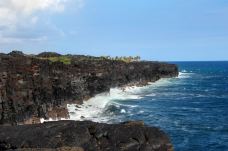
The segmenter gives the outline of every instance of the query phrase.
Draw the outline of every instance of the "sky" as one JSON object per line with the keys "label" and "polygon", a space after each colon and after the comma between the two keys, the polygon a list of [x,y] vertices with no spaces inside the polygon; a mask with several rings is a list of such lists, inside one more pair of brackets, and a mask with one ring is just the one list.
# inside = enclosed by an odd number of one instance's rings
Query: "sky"
{"label": "sky", "polygon": [[0,0],[0,52],[7,53],[13,50],[21,50],[26,53],[31,54],[36,54],[45,51],[54,51],[63,54],[80,54],[100,56],[108,55],[111,56],[134,56],[139,55],[143,59],[147,60],[170,61],[228,60],[228,0]]}

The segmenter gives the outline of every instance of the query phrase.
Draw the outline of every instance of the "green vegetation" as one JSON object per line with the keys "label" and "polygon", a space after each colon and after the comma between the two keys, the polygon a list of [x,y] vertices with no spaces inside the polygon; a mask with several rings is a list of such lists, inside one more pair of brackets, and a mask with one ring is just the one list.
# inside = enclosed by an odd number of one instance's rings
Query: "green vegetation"
{"label": "green vegetation", "polygon": [[60,56],[58,57],[48,57],[42,58],[44,57],[39,57],[39,59],[46,59],[51,61],[52,62],[62,62],[64,64],[68,64],[66,65],[71,64],[71,57],[65,56]]}
{"label": "green vegetation", "polygon": [[101,58],[110,60],[121,61],[128,63],[138,61],[140,61],[141,57],[140,59],[140,56],[134,56],[136,57],[128,56],[129,57],[124,56],[118,57],[119,56],[114,57],[106,56],[102,56]]}
{"label": "green vegetation", "polygon": [[58,57],[49,57],[48,59],[53,62],[61,62],[65,64],[71,64],[71,58],[66,56],[60,56]]}
{"label": "green vegetation", "polygon": [[127,63],[140,61],[140,56],[134,56],[136,57],[128,56],[129,57],[124,56],[118,57],[119,56],[113,57],[107,56],[95,57],[91,56],[77,55],[61,55],[54,53],[47,52],[37,55],[36,57],[40,59],[43,59],[51,61],[51,63],[56,62],[61,62],[68,65],[75,61],[80,61],[78,62],[85,61],[96,61],[109,60],[118,61],[122,61]]}

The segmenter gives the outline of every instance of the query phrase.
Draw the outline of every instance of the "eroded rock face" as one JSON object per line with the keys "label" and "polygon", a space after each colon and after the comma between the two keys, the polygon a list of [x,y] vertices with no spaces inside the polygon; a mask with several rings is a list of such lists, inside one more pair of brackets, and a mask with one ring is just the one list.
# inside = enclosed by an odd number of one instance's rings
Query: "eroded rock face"
{"label": "eroded rock face", "polygon": [[119,124],[115,125],[101,124],[88,121],[79,122],[71,121],[59,121],[57,122],[50,122],[42,124],[27,125],[17,126],[0,126],[0,148],[3,150],[17,150],[21,151],[32,150],[43,150],[52,151],[56,150],[61,151],[65,150],[84,151],[172,151],[173,149],[169,139],[163,132],[156,128],[144,126],[144,124],[135,122]]}
{"label": "eroded rock face", "polygon": [[111,87],[118,87],[128,85],[143,85],[149,82],[153,82],[161,78],[168,77],[173,77],[178,75],[178,70],[176,65],[156,62],[135,62],[127,63],[120,61],[114,61],[105,59],[103,60],[96,59],[80,60],[81,57],[71,56],[71,64],[66,64],[59,62],[54,62],[44,59],[39,59],[35,56],[27,56],[22,53],[15,52],[8,55],[4,54],[0,54],[0,124],[8,124],[12,125],[19,124],[30,124],[39,122],[39,118],[68,118],[68,113],[65,107],[67,103],[80,103],[84,100],[94,96],[97,94],[109,91]]}

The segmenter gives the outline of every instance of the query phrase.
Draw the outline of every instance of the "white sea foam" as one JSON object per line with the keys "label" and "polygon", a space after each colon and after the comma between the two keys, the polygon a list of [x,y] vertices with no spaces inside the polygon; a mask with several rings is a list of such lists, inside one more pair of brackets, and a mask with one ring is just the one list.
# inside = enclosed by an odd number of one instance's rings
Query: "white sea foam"
{"label": "white sea foam", "polygon": [[[70,119],[73,120],[91,120],[97,122],[105,122],[110,119],[108,118],[110,117],[102,116],[102,115],[109,105],[114,105],[118,108],[122,104],[114,103],[112,102],[115,100],[134,100],[142,98],[138,95],[133,93],[132,94],[134,87],[129,87],[124,90],[119,88],[112,88],[109,93],[105,93],[97,95],[94,97],[86,101],[84,101],[82,105],[69,104],[67,105],[69,113],[70,113]],[[119,111],[122,113],[126,113],[126,110],[122,109]],[[130,106],[133,107],[135,106]]]}
{"label": "white sea foam", "polygon": [[155,93],[151,93],[153,94],[149,94],[145,96],[152,96],[152,97],[157,95]]}
{"label": "white sea foam", "polygon": [[115,108],[118,108],[120,113],[129,113],[129,111],[121,107],[128,108],[134,108],[138,106],[136,105],[130,105],[122,104],[121,101],[128,100],[137,100],[143,97],[144,96],[146,96],[145,93],[150,93],[150,94],[147,95],[155,96],[157,94],[151,94],[151,91],[148,91],[156,87],[164,86],[170,83],[171,82],[167,79],[162,79],[154,83],[149,83],[149,85],[141,87],[134,86],[130,87],[126,87],[125,89],[116,88],[112,88],[109,93],[105,93],[97,95],[94,97],[86,101],[84,101],[82,105],[70,104],[67,105],[69,113],[70,113],[70,120],[80,120],[78,121],[87,120],[91,120],[97,122],[105,122],[109,121],[112,116],[103,113],[111,106],[115,106]]}
{"label": "white sea foam", "polygon": [[64,118],[57,119],[53,119],[51,118],[47,119],[41,118],[40,121],[40,123],[48,122],[62,120],[69,120]]}
{"label": "white sea foam", "polygon": [[126,110],[125,109],[121,109],[120,113],[126,113]]}
{"label": "white sea foam", "polygon": [[[127,113],[131,114],[129,110],[126,110],[126,108],[134,108],[138,106],[136,105],[132,105],[122,104],[121,101],[130,100],[136,100],[140,99],[145,96],[154,96],[157,94],[151,93],[151,89],[159,87],[165,86],[172,83],[167,79],[161,79],[156,82],[152,83],[149,83],[149,85],[141,87],[134,86],[130,87],[125,87],[124,89],[118,88],[112,88],[109,93],[105,93],[99,94],[92,98],[86,101],[84,101],[82,105],[72,104],[68,104],[67,106],[70,117],[68,120],[75,120],[79,121],[86,120],[91,120],[97,122],[108,122],[112,117],[111,112],[109,115],[105,114],[104,114],[107,109],[109,109],[109,107],[113,106],[118,109],[120,114],[121,113],[123,114]],[[54,121],[54,119],[51,119],[47,120],[41,119],[41,123],[48,121]],[[67,120],[65,119],[60,119],[63,120]]]}
{"label": "white sea foam", "polygon": [[186,78],[190,78],[193,73],[192,72],[188,72],[185,70],[181,70],[183,71],[179,72],[179,74],[178,78],[180,79],[184,78],[182,79]]}

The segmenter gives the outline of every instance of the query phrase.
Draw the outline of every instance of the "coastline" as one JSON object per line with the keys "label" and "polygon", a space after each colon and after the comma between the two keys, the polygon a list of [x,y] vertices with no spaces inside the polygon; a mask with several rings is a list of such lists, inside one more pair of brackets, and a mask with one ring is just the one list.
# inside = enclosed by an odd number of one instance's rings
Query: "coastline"
{"label": "coastline", "polygon": [[[119,88],[112,88],[111,87],[110,92],[104,93],[99,94],[94,97],[90,98],[90,99],[83,102],[84,103],[80,105],[74,104],[68,104],[68,110],[70,114],[70,116],[69,120],[75,120],[79,121],[90,120],[96,122],[109,123],[113,123],[109,121],[113,118],[113,116],[103,115],[107,109],[111,106],[120,106],[114,101],[118,101],[123,102],[127,100],[131,100],[132,101],[136,100],[141,99],[146,96],[144,96],[139,94],[142,90],[148,89],[157,85],[168,80],[163,78],[155,82],[152,82],[142,86],[143,85],[132,85]],[[121,112],[119,113],[123,113],[127,112],[123,109],[119,111]]]}
{"label": "coastline", "polygon": [[11,53],[9,54],[0,55],[1,64],[0,69],[1,89],[0,87],[2,104],[0,122],[3,124],[25,124],[40,123],[40,118],[48,119],[50,118],[55,119],[68,118],[67,104],[82,104],[83,100],[87,100],[97,95],[105,92],[109,92],[111,87],[122,87],[128,85],[144,85],[150,82],[156,81],[162,78],[175,77],[178,75],[178,69],[176,65],[164,63],[147,61],[131,62],[127,63],[122,61],[108,60],[109,59],[87,57],[75,56],[71,57],[71,64],[65,64],[62,62],[52,62],[46,59],[40,59],[35,56],[28,56],[21,53]]}
{"label": "coastline", "polygon": [[[40,119],[40,123],[55,121],[64,120],[68,120],[81,121],[90,120],[94,122],[98,122],[107,123],[109,119],[105,120],[98,120],[100,119],[99,115],[109,106],[107,105],[112,105],[109,103],[113,103],[113,101],[118,100],[124,101],[125,100],[136,100],[141,98],[145,96],[138,95],[136,92],[138,91],[139,92],[143,90],[148,89],[151,87],[155,87],[165,82],[166,84],[171,78],[161,78],[156,81],[152,82],[140,83],[133,84],[133,83],[123,86],[114,88],[110,88],[110,92],[105,92],[98,94],[93,97],[86,99],[88,100],[83,100],[81,104],[67,104],[67,109],[69,114],[69,118],[62,118],[58,119],[58,118],[53,119],[51,118],[46,120],[42,118]],[[177,78],[184,74],[180,71]],[[120,112],[125,112],[124,110]]]}
{"label": "coastline", "polygon": [[[33,56],[27,56],[22,53],[14,52],[9,54],[0,54],[0,125],[0,149],[7,150],[24,150],[39,149],[47,150],[51,149],[56,150],[67,150],[81,151],[88,150],[94,151],[113,150],[140,150],[144,151],[157,150],[172,151],[173,149],[169,137],[162,131],[157,128],[152,127],[148,127],[141,121],[134,121],[115,124],[103,124],[107,122],[96,123],[89,121],[80,121],[80,119],[93,120],[77,113],[75,114],[81,116],[71,121],[71,112],[68,104],[75,104],[73,110],[85,112],[93,116],[98,115],[96,111],[102,111],[108,102],[102,102],[112,100],[112,98],[106,99],[104,97],[115,95],[121,99],[125,93],[128,99],[135,99],[139,98],[126,92],[133,89],[146,87],[151,83],[153,84],[160,79],[175,77],[179,74],[177,65],[172,64],[147,61],[127,62],[116,60],[110,60],[108,59],[82,56],[60,56],[68,62],[61,62],[61,60],[54,61]],[[99,105],[100,102],[101,107],[96,107],[95,112],[88,110],[94,104]],[[61,121],[49,122],[44,122],[45,119],[61,119]],[[120,110],[124,113],[126,111]]]}

